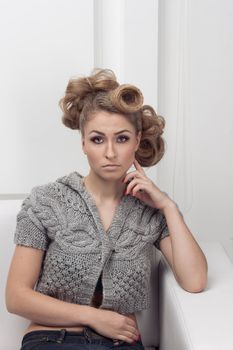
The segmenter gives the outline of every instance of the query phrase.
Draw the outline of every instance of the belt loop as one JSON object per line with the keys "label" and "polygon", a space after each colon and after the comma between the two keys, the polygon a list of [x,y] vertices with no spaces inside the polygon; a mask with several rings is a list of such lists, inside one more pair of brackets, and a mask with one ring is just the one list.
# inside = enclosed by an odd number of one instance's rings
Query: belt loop
{"label": "belt loop", "polygon": [[59,338],[55,341],[58,343],[62,343],[64,340],[66,332],[66,329],[61,329]]}
{"label": "belt loop", "polygon": [[91,336],[89,332],[88,327],[84,327],[83,332],[84,332],[84,336],[87,340],[90,344],[91,342]]}

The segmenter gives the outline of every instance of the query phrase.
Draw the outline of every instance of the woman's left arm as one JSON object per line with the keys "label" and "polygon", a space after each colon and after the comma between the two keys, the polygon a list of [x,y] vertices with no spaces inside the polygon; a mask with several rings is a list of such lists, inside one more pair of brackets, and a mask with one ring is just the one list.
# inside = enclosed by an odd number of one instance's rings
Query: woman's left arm
{"label": "woman's left arm", "polygon": [[185,223],[181,214],[176,204],[170,199],[168,195],[161,191],[146,175],[146,174],[136,159],[135,159],[134,163],[136,170],[127,174],[124,180],[125,183],[127,183],[126,194],[130,194],[138,198],[150,206],[161,210],[165,216],[168,228],[169,235],[161,239],[159,248],[165,257],[173,271],[175,278],[182,288],[190,292],[200,292],[204,290],[207,282],[207,273],[208,267],[206,258],[191,232]]}
{"label": "woman's left arm", "polygon": [[171,199],[167,198],[167,202],[161,210],[165,216],[169,233],[170,235],[164,238],[160,241],[160,249],[171,267],[177,281],[182,288],[190,292],[200,292],[205,289],[207,282],[207,274],[208,268],[207,261],[205,256],[183,219],[182,215],[181,215],[177,206]]}

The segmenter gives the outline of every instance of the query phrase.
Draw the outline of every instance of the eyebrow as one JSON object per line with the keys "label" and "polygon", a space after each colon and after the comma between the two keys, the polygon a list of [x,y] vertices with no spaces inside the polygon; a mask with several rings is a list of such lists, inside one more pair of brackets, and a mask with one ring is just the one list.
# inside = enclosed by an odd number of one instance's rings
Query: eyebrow
{"label": "eyebrow", "polygon": [[[119,131],[114,134],[117,135],[121,133],[126,132],[132,133],[132,132],[126,129]],[[94,132],[102,135],[106,135],[102,132],[97,130],[92,130],[89,134],[93,133]]]}

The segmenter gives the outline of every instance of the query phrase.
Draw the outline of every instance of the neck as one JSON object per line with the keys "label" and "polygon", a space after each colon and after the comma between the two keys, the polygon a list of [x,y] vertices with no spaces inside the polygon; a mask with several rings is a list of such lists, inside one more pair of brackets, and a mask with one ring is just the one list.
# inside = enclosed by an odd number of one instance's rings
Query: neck
{"label": "neck", "polygon": [[99,203],[108,202],[119,202],[122,196],[125,189],[125,184],[121,182],[124,177],[123,177],[114,181],[110,180],[107,180],[100,177],[91,171],[90,172],[85,178],[84,176],[84,182],[85,186],[89,193],[93,195],[93,196]]}

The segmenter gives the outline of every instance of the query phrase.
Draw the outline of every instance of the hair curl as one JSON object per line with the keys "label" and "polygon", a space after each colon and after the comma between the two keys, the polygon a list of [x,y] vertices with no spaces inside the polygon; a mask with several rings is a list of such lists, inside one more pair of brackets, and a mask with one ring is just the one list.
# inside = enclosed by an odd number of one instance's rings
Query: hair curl
{"label": "hair curl", "polygon": [[59,104],[63,112],[62,123],[66,126],[72,129],[79,129],[84,136],[84,123],[88,120],[97,112],[102,110],[114,113],[123,114],[134,126],[137,132],[141,131],[142,133],[139,147],[136,152],[135,157],[142,167],[148,167],[154,165],[160,161],[164,154],[165,150],[165,144],[162,136],[165,125],[165,121],[163,117],[157,115],[153,107],[147,105],[143,105],[143,96],[140,90],[136,86],[129,84],[119,84],[113,71],[109,69],[94,68],[90,76],[71,79],[68,84],[66,89],[65,96],[60,100]]}

